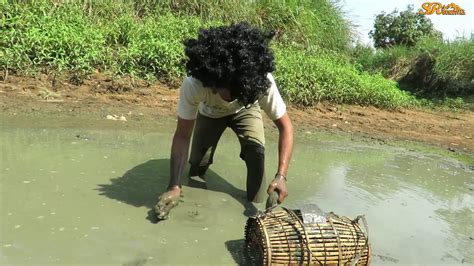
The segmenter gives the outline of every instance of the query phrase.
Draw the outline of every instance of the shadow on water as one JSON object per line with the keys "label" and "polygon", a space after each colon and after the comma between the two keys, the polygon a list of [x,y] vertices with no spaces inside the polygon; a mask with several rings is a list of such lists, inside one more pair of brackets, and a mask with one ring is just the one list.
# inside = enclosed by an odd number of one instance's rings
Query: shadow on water
{"label": "shadow on water", "polygon": [[[168,185],[169,177],[170,159],[157,159],[155,160],[150,160],[142,164],[136,166],[129,170],[122,176],[112,178],[110,184],[99,184],[98,190],[100,195],[129,204],[136,207],[145,207],[149,209],[147,219],[153,223],[157,223],[158,221],[153,210],[153,208],[157,202],[159,195],[165,191]],[[251,213],[255,211],[255,206],[247,201],[245,191],[241,190],[230,183],[209,168],[206,174],[206,181],[202,182],[191,178],[183,178],[182,182],[183,186],[205,189],[212,191],[225,193],[231,196],[245,207],[244,213]]]}

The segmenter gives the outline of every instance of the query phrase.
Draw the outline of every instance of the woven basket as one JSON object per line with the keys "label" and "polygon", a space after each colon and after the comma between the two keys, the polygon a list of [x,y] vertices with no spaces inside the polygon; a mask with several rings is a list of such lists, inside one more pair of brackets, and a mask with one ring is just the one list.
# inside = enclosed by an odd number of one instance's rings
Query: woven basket
{"label": "woven basket", "polygon": [[[368,239],[368,231],[364,216],[360,216],[353,220],[330,213],[326,215],[324,220],[317,223],[303,223],[301,211],[284,209],[268,213],[263,217],[249,218],[245,228],[245,234],[247,249],[247,254],[256,265],[297,265],[304,264],[327,265],[369,265],[371,251]],[[359,224],[360,219],[365,227],[365,233]]]}

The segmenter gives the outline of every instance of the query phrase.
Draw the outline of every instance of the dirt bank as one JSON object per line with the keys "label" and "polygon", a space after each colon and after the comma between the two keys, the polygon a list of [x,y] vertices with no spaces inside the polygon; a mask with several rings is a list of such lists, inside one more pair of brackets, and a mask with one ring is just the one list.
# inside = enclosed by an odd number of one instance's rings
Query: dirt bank
{"label": "dirt bank", "polygon": [[[10,75],[4,81],[0,81],[0,107],[3,112],[13,113],[26,112],[45,112],[64,111],[85,112],[104,115],[99,111],[106,109],[127,115],[130,109],[144,117],[163,116],[174,116],[176,103],[178,98],[178,90],[156,83],[151,83],[126,77],[117,79],[99,74],[93,75],[85,79],[75,76],[68,76],[60,77],[52,75],[39,74],[34,77],[29,77]],[[355,105],[336,105],[322,103],[313,108],[304,110],[296,107],[289,107],[289,113],[296,127],[301,130],[312,129],[322,129],[331,131],[344,132],[384,140],[411,140],[430,144],[451,150],[470,154],[474,154],[474,113],[470,111],[460,112],[451,112],[408,110],[392,111],[383,110],[372,107],[363,107]]]}

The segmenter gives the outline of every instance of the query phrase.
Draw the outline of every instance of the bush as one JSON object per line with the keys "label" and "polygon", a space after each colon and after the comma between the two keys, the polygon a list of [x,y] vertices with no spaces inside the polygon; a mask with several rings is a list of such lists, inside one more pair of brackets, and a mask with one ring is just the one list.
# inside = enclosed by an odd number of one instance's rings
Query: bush
{"label": "bush", "polygon": [[341,103],[359,103],[391,108],[417,104],[413,97],[399,90],[395,82],[386,80],[374,70],[366,72],[360,70],[376,64],[369,60],[393,61],[392,57],[372,57],[365,51],[366,62],[360,62],[357,66],[351,63],[347,53],[350,40],[349,23],[342,18],[342,14],[336,6],[325,0],[278,3],[270,0],[248,1],[220,1],[216,2],[183,0],[92,1],[80,0],[76,1],[44,1],[29,3],[0,4],[2,14],[0,28],[4,34],[0,35],[0,67],[21,71],[42,68],[79,71],[85,74],[97,69],[120,75],[129,74],[143,78],[155,78],[172,84],[184,76],[184,57],[182,40],[196,35],[199,28],[246,20],[253,24],[277,31],[274,46],[277,62],[276,77],[284,96],[290,101],[301,105],[310,106],[321,100],[326,100]]}
{"label": "bush", "polygon": [[441,39],[442,34],[434,28],[433,24],[427,16],[414,12],[413,5],[409,5],[405,11],[399,12],[396,10],[389,14],[382,13],[376,16],[374,23],[374,30],[369,32],[369,36],[374,40],[374,46],[377,48],[389,48],[396,45],[413,46],[422,38],[425,36]]}
{"label": "bush", "polygon": [[368,49],[363,51],[361,47],[357,47],[352,51],[355,57],[355,61],[360,70],[369,72],[373,74],[380,73],[385,77],[398,81],[403,89],[410,91],[422,97],[438,98],[474,95],[474,59],[474,40],[458,40],[451,42],[443,42],[436,39],[426,38],[420,41],[416,46],[410,49],[404,46],[394,46],[393,48],[374,51]]}
{"label": "bush", "polygon": [[390,108],[412,106],[417,103],[415,99],[407,93],[400,90],[397,86],[396,82],[387,80],[380,75],[371,75],[368,73],[361,73],[352,65],[341,59],[333,58],[332,56],[323,54],[313,55],[297,50],[292,50],[276,47],[275,49],[277,60],[277,80],[284,96],[291,101],[298,104],[306,106],[310,106],[322,100],[326,100],[338,103],[355,103]]}
{"label": "bush", "polygon": [[327,0],[274,1],[270,0],[244,1],[238,1],[234,0],[226,1],[213,1],[175,0],[163,0],[158,8],[162,11],[168,11],[178,14],[197,17],[207,22],[212,22],[219,21],[225,24],[246,21],[253,25],[260,27],[267,30],[272,30],[276,32],[276,42],[297,45],[304,49],[312,49],[316,47],[343,52],[347,52],[351,39],[351,24],[343,18],[341,9],[332,2]]}
{"label": "bush", "polygon": [[433,70],[437,80],[447,85],[446,87],[437,92],[446,95],[454,96],[465,95],[474,95],[474,40],[459,40],[451,43],[443,43],[439,44],[439,50],[437,54],[435,49],[434,52],[435,64]]}
{"label": "bush", "polygon": [[115,34],[115,41],[119,43],[123,43],[118,49],[118,60],[119,64],[116,67],[120,74],[132,73],[131,74],[144,77],[151,74],[165,81],[171,81],[183,75],[184,71],[184,54],[182,42],[184,39],[193,36],[203,24],[195,18],[189,17],[187,18],[177,17],[170,14],[166,14],[158,17],[151,17],[144,19],[139,23],[135,23],[130,26],[125,26],[125,30],[120,30],[124,27],[119,23],[117,26],[118,30]]}

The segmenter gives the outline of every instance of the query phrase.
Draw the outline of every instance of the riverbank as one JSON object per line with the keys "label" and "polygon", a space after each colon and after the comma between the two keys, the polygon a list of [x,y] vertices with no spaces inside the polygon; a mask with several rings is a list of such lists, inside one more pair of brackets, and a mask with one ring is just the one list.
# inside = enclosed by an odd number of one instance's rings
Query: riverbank
{"label": "riverbank", "polygon": [[[39,74],[34,77],[9,75],[6,80],[0,83],[0,107],[2,112],[11,114],[20,113],[61,113],[65,115],[72,115],[82,113],[87,113],[94,117],[106,119],[107,115],[113,120],[113,115],[122,116],[128,120],[132,119],[151,120],[158,116],[174,117],[179,90],[157,83],[151,83],[126,77],[116,79],[100,74],[95,74],[86,79],[79,80],[69,76],[60,77],[51,75]],[[380,142],[395,141],[411,141],[434,145],[455,154],[471,157],[474,153],[474,112],[470,111],[454,112],[427,110],[404,109],[393,111],[355,105],[338,105],[321,103],[313,108],[304,109],[289,105],[289,113],[297,129],[308,133],[321,130],[343,134],[353,137],[361,137]],[[271,123],[266,124],[272,128]]]}

